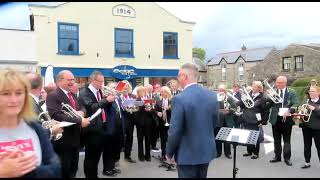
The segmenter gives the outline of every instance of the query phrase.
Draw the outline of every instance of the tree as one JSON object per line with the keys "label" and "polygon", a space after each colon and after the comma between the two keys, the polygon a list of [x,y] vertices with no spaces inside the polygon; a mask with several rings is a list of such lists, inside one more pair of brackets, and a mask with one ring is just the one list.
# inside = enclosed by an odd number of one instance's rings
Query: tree
{"label": "tree", "polygon": [[198,57],[201,61],[204,61],[205,59],[206,53],[204,49],[202,48],[193,48],[193,54]]}

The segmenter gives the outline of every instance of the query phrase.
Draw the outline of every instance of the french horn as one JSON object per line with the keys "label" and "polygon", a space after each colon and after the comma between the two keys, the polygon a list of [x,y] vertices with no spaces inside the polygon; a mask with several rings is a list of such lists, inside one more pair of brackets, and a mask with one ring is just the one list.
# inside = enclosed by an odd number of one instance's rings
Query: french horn
{"label": "french horn", "polygon": [[[47,111],[40,113],[38,117],[38,120],[41,124],[44,129],[50,129],[55,125],[60,123],[60,122],[53,119],[51,119],[51,118],[48,111]],[[62,133],[59,133],[54,136],[53,135],[53,140],[56,141],[62,138]]]}

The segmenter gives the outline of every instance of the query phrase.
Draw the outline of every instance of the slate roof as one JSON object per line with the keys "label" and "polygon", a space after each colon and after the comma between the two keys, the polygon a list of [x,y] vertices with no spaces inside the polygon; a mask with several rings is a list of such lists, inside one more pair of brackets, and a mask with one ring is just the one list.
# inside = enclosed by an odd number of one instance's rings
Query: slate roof
{"label": "slate roof", "polygon": [[209,60],[208,61],[207,65],[218,65],[223,59],[229,64],[233,64],[240,58],[242,58],[247,62],[262,61],[272,50],[276,50],[275,49],[274,47],[263,47],[265,48],[260,48],[248,49],[239,51],[222,53],[218,54],[214,57]]}

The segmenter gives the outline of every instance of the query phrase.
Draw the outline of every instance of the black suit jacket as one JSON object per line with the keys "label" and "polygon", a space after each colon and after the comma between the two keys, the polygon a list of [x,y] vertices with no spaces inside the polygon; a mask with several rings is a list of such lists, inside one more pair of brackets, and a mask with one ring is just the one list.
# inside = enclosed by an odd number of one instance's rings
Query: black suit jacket
{"label": "black suit jacket", "polygon": [[[110,103],[104,98],[100,98],[102,99],[98,102],[94,93],[87,87],[86,87],[82,89],[81,90],[79,94],[79,102],[85,107],[86,111],[88,117],[92,116],[98,109],[103,108],[106,114],[108,108],[111,108],[112,103]],[[104,129],[102,115],[99,115],[91,121],[89,126],[83,128],[83,134],[85,139],[92,139],[89,137],[94,137],[103,135]],[[100,97],[103,97],[102,94],[101,90],[99,90],[100,94]]]}
{"label": "black suit jacket", "polygon": [[34,111],[37,116],[41,113],[43,112],[43,111],[40,105],[36,102],[32,96],[30,96],[32,100],[31,103],[32,101],[33,109]]}
{"label": "black suit jacket", "polygon": [[[54,141],[54,145],[58,147],[64,148],[73,147],[79,147],[80,149],[80,139],[81,123],[81,119],[68,116],[61,110],[62,104],[62,102],[68,104],[72,107],[72,105],[67,95],[58,87],[52,93],[48,94],[47,99],[47,109],[51,118],[56,120],[59,121],[64,121],[76,123],[76,124],[66,127],[64,127],[63,137],[59,140],[58,141]],[[80,111],[78,110],[85,112],[85,110],[83,106],[79,103],[77,97],[76,99],[76,95],[72,94],[74,100],[76,104],[77,110]]]}
{"label": "black suit jacket", "polygon": [[[163,99],[162,98],[156,101],[155,109],[156,113],[159,112],[163,113],[162,112]],[[170,125],[171,113],[171,100],[169,100],[168,105],[169,106],[168,110],[166,110],[167,117],[167,121]],[[157,116],[159,119],[159,124],[160,126],[164,126],[165,125],[165,121],[163,120],[163,116],[160,118]]]}

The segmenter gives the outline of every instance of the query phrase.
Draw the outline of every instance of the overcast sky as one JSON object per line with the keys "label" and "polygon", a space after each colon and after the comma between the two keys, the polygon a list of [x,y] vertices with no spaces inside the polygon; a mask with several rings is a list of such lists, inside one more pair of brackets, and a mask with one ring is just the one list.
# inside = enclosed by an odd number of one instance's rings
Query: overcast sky
{"label": "overcast sky", "polygon": [[[161,6],[182,20],[196,22],[193,32],[193,46],[204,48],[207,54],[207,60],[218,53],[240,50],[243,44],[249,48],[266,47],[273,46],[280,48],[292,43],[320,43],[320,22],[319,24],[320,15],[319,11],[320,7],[320,2],[310,2],[306,3],[302,2],[247,2],[156,2]],[[19,3],[15,3],[15,8],[10,10],[9,17],[5,10],[6,4],[0,5],[0,27],[7,26],[12,26],[22,28],[29,27],[27,20],[28,7]]]}

